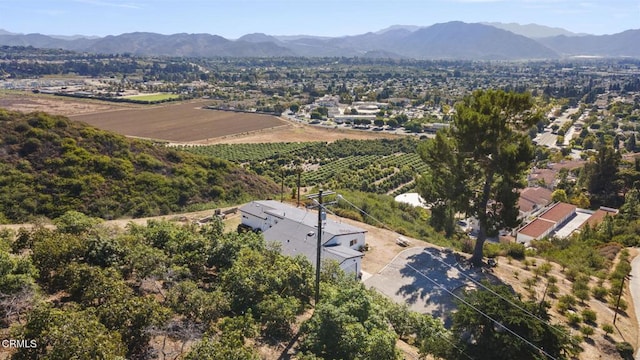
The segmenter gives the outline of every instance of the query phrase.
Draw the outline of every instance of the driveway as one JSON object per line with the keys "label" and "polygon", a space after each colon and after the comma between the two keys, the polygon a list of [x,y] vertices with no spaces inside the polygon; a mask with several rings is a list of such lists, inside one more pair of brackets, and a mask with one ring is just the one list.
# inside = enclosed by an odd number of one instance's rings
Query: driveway
{"label": "driveway", "polygon": [[474,269],[465,269],[458,265],[458,260],[463,258],[451,251],[428,247],[415,247],[403,251],[399,254],[384,268],[364,281],[365,285],[374,288],[398,303],[407,304],[411,310],[441,318],[448,328],[451,321],[449,314],[456,308],[455,295],[461,295],[464,289],[474,287],[474,283],[471,279],[478,281],[485,278],[494,283],[499,281],[496,276]]}

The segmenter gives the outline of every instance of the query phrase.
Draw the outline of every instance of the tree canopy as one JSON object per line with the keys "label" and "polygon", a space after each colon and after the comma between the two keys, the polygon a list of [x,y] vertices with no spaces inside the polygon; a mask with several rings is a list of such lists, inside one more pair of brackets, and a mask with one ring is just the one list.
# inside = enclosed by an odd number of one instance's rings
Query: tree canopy
{"label": "tree canopy", "polygon": [[311,306],[313,290],[313,269],[307,258],[283,256],[276,245],[266,243],[259,234],[226,232],[219,218],[205,225],[182,224],[168,221],[149,220],[146,225],[130,224],[123,230],[106,227],[103,223],[74,210],[53,221],[61,227],[54,229],[37,226],[31,230],[22,230],[17,234],[0,232],[0,313],[2,323],[15,338],[37,340],[37,347],[17,349],[13,355],[15,359],[106,358],[146,359],[163,352],[165,358],[208,359],[244,359],[259,358],[259,346],[291,343],[296,329],[300,328],[300,353],[328,359],[398,359],[397,339],[415,339],[424,354],[440,354],[447,350],[438,345],[438,337],[448,333],[440,321],[429,316],[410,312],[407,307],[396,304],[343,273],[336,262],[328,262],[322,273],[322,298],[310,320],[303,322],[299,319]]}
{"label": "tree canopy", "polygon": [[517,201],[519,196],[518,189],[524,187],[524,175],[534,155],[534,148],[526,131],[538,122],[540,116],[529,93],[509,93],[499,90],[477,90],[456,105],[452,128],[438,131],[435,139],[425,141],[419,148],[419,153],[429,168],[419,180],[419,191],[428,203],[433,204],[433,221],[444,229],[452,230],[455,213],[462,213],[476,218],[480,226],[472,259],[475,264],[481,262],[483,245],[488,235],[496,234],[500,228],[517,226]]}
{"label": "tree canopy", "polygon": [[11,112],[0,109],[0,221],[24,222],[33,216],[44,216],[54,219],[71,210],[107,219],[125,216],[152,216],[183,210],[196,203],[219,202],[237,202],[257,196],[277,193],[277,186],[272,182],[249,173],[221,159],[193,155],[138,139],[131,139],[58,116],[41,113],[27,113]]}
{"label": "tree canopy", "polygon": [[566,328],[560,325],[548,323],[548,315],[545,308],[534,302],[524,303],[505,286],[488,286],[491,291],[485,290],[474,290],[465,294],[464,301],[460,301],[458,311],[453,314],[453,338],[457,342],[456,348],[462,351],[458,353],[456,358],[463,359],[467,357],[463,354],[474,354],[474,359],[500,360],[515,359],[568,359],[570,354],[574,351],[572,341]]}

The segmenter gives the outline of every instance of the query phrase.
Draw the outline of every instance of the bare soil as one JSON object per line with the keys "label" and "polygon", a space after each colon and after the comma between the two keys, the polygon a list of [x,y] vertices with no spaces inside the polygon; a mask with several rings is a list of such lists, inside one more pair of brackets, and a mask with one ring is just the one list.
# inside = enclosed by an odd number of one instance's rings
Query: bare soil
{"label": "bare soil", "polygon": [[188,142],[256,131],[286,125],[283,120],[271,115],[212,110],[203,108],[209,104],[209,100],[195,100],[186,102],[149,106],[143,108],[129,109],[70,116],[71,119],[84,122],[102,129],[113,131],[123,135],[176,142]]}
{"label": "bare soil", "polygon": [[[579,356],[579,360],[614,359],[620,358],[615,348],[615,343],[624,341],[629,342],[636,350],[638,346],[638,321],[635,316],[634,305],[627,285],[623,297],[629,306],[623,314],[618,314],[614,328],[614,333],[608,336],[602,329],[602,324],[613,324],[614,311],[608,304],[592,298],[583,304],[579,303],[573,311],[578,314],[585,309],[593,310],[597,315],[596,326],[594,326],[595,333],[588,339],[581,344],[583,351]],[[516,292],[523,295],[523,299],[528,298],[529,291],[525,287],[525,279],[535,278],[533,269],[546,261],[542,259],[536,259],[536,266],[525,266],[524,262],[512,260],[510,264],[508,258],[499,258],[497,267],[493,269],[495,275],[507,284],[513,287]],[[560,290],[555,296],[546,296],[545,300],[551,302],[552,306],[549,312],[552,318],[552,323],[558,323],[567,324],[566,316],[558,313],[556,306],[558,298],[566,294],[572,294],[571,283],[566,277],[558,264],[551,263],[553,270],[548,274],[555,276],[558,280],[557,284]],[[535,297],[538,302],[542,299],[547,282],[544,277],[539,277],[535,286]],[[569,328],[571,335],[581,335],[579,328]],[[595,286],[597,279],[592,276],[591,287]],[[637,256],[637,251],[631,249],[632,257]],[[535,258],[527,257],[530,261]],[[582,322],[579,326],[585,326]]]}
{"label": "bare soil", "polygon": [[128,136],[152,139],[183,145],[188,144],[201,145],[218,144],[284,142],[333,141],[346,138],[353,139],[366,139],[395,138],[401,135],[378,132],[316,126],[293,122],[273,116],[267,115],[203,109],[211,101],[202,99],[156,105],[146,105],[122,103],[114,103],[91,99],[68,98],[54,95],[12,91],[0,91],[0,108],[25,112],[43,111],[51,114],[67,116],[73,120],[85,122],[91,125]]}
{"label": "bare soil", "polygon": [[367,140],[371,139],[392,138],[396,138],[403,135],[390,134],[378,132],[355,130],[342,128],[315,126],[283,120],[287,122],[283,126],[265,129],[248,133],[231,135],[210,139],[192,142],[192,144],[206,145],[217,144],[267,143],[280,142],[302,142],[321,141],[332,142],[341,139]]}
{"label": "bare soil", "polygon": [[72,116],[74,115],[110,111],[118,109],[124,109],[139,106],[131,104],[118,104],[95,100],[88,99],[68,98],[53,95],[43,94],[34,94],[26,92],[6,91],[0,91],[0,108],[4,108],[10,110],[24,112],[37,112],[41,111],[56,115]]}

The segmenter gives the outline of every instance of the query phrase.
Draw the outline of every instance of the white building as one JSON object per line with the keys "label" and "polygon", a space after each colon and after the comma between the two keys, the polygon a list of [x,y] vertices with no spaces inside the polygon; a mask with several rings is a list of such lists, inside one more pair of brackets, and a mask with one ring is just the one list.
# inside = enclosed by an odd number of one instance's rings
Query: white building
{"label": "white building", "polygon": [[[291,256],[304,255],[315,267],[317,255],[317,212],[298,208],[272,200],[254,201],[240,208],[242,219],[242,224],[263,233],[266,242],[276,242],[280,244],[282,253]],[[359,276],[361,272],[361,260],[364,255],[360,250],[364,247],[366,230],[333,220],[328,219],[323,222],[322,229],[321,260],[328,259],[336,260],[345,272]]]}
{"label": "white building", "polygon": [[576,215],[577,207],[574,205],[560,202],[555,204],[541,214],[538,218],[519,229],[516,237],[516,241],[528,245],[533,240],[541,239],[548,236],[563,225],[569,220]]}

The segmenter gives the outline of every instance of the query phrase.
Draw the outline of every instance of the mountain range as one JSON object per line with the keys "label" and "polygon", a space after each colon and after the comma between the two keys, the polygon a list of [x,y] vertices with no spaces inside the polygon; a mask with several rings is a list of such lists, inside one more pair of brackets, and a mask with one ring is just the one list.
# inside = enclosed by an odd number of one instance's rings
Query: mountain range
{"label": "mountain range", "polygon": [[17,46],[31,46],[39,48],[56,48],[73,51],[108,54],[125,53],[147,56],[228,57],[280,57],[284,56],[325,57],[329,56],[389,58],[439,59],[494,60],[553,59],[580,56],[613,57],[640,57],[640,28],[610,35],[600,35],[576,34],[560,28],[554,28],[533,24],[526,25],[495,23],[467,23],[454,21],[423,27],[408,25],[397,25],[375,32],[343,37],[321,37],[304,35],[294,36],[273,36],[260,33],[248,34],[234,40],[211,34],[180,34],[164,35],[155,33],[139,32],[104,37],[66,36],[35,34],[16,34],[0,29],[0,45]]}

